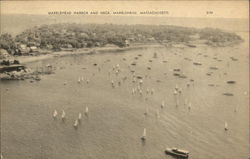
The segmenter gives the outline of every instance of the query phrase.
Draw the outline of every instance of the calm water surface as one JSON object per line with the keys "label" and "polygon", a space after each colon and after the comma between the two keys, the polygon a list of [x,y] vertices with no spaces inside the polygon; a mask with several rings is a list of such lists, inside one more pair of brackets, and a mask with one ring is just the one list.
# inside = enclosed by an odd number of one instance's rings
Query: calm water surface
{"label": "calm water surface", "polygon": [[[152,48],[141,50],[123,52],[118,54],[110,53],[100,55],[74,56],[59,58],[28,64],[33,70],[51,63],[55,69],[55,74],[42,76],[42,81],[32,83],[28,80],[22,81],[1,81],[1,150],[4,158],[13,159],[43,159],[47,158],[56,159],[167,159],[173,158],[164,154],[164,148],[173,146],[189,150],[191,159],[238,159],[249,158],[249,51],[243,44],[239,46],[223,48],[211,48],[207,47],[182,49],[176,48]],[[138,87],[138,83],[133,83],[131,70],[134,70],[136,75],[144,76],[142,88],[143,95],[136,94],[132,95],[132,88]],[[89,109],[89,115],[83,117],[77,130],[73,128],[73,123],[77,118],[80,111],[83,115],[86,105]],[[187,78],[179,78],[173,75],[173,68],[180,68]],[[172,94],[176,85],[182,89],[182,93],[176,97]],[[145,143],[141,142],[140,138],[145,127],[147,131],[147,138]],[[112,69],[118,63],[121,71],[117,76]],[[63,109],[66,113],[66,121],[62,122],[60,118]],[[53,120],[52,115],[54,110],[59,111],[57,119]],[[146,94],[146,88],[155,90],[154,95]],[[235,80],[236,84],[228,85],[226,80]],[[225,120],[228,124],[229,131],[224,131]],[[192,104],[191,109],[185,104],[185,99]],[[189,87],[185,86],[191,79],[195,80]],[[83,77],[85,81],[80,83],[77,82],[79,77]],[[234,96],[224,96],[226,92],[234,93]],[[160,108],[161,102],[165,100],[165,108]],[[239,61],[231,61],[230,56],[236,57]],[[199,66],[193,64],[194,60],[203,64]],[[211,70],[210,66],[216,66],[219,70]],[[111,80],[115,81],[115,89],[111,85]],[[159,57],[152,58],[155,51]],[[148,114],[145,118],[144,113],[148,108]],[[129,65],[133,62],[137,62],[136,66]],[[213,72],[211,76],[205,74],[209,72]],[[121,80],[121,87],[116,83]],[[122,77],[128,77],[123,82]],[[185,60],[186,57],[193,61]],[[175,105],[178,98],[178,106]],[[156,116],[158,110],[160,116]],[[151,70],[146,69],[151,66]],[[90,82],[86,83],[87,78]]]}

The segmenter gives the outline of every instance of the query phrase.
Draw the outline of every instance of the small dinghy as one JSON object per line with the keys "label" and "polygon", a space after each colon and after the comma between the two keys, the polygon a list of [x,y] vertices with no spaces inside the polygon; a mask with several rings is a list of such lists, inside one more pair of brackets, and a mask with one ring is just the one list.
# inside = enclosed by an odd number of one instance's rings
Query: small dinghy
{"label": "small dinghy", "polygon": [[198,62],[193,62],[194,65],[202,65],[202,63]]}
{"label": "small dinghy", "polygon": [[235,84],[236,82],[237,81],[230,80],[226,82],[229,84]]}
{"label": "small dinghy", "polygon": [[233,93],[223,93],[223,95],[228,96],[234,96]]}
{"label": "small dinghy", "polygon": [[146,139],[146,128],[144,128],[143,133],[142,137],[141,135],[141,140],[145,141]]}

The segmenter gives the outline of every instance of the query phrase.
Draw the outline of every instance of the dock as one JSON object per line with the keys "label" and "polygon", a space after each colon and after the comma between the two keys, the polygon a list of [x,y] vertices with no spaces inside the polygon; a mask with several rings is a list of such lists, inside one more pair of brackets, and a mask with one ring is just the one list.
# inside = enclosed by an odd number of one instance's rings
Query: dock
{"label": "dock", "polygon": [[25,68],[25,66],[23,65],[17,64],[13,64],[15,65],[0,65],[0,73],[8,72],[15,71],[19,71]]}

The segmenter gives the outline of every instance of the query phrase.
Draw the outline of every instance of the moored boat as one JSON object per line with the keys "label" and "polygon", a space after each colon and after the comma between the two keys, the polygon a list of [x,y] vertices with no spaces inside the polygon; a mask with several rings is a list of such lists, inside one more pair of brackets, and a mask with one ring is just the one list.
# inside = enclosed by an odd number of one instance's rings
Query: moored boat
{"label": "moored boat", "polygon": [[170,155],[182,158],[188,158],[189,155],[189,151],[184,150],[175,148],[166,148],[165,153]]}
{"label": "moored boat", "polygon": [[143,133],[142,137],[141,135],[141,140],[145,141],[146,139],[146,128],[144,128]]}

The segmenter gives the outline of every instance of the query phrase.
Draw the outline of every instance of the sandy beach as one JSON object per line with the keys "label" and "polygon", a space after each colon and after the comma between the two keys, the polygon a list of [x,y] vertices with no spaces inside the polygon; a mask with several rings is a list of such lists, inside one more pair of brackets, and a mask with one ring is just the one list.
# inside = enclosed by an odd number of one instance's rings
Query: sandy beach
{"label": "sandy beach", "polygon": [[101,47],[93,48],[75,49],[71,51],[60,51],[49,53],[51,54],[32,56],[18,56],[10,58],[13,59],[20,61],[20,63],[24,64],[27,63],[39,61],[49,59],[56,57],[60,57],[74,55],[78,55],[95,54],[104,53],[117,52],[121,52],[130,50],[134,50],[146,48],[151,47],[165,47],[159,44],[138,44],[128,47],[124,48],[120,48],[116,46]]}

